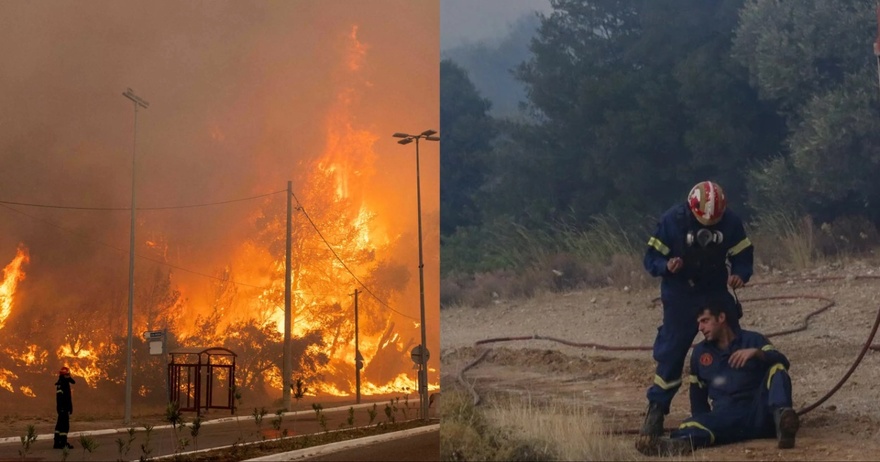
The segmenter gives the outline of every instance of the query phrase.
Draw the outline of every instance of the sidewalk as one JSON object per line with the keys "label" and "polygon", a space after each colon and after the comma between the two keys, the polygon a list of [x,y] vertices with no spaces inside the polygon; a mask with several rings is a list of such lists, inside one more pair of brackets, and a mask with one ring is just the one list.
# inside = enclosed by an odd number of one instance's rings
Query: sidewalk
{"label": "sidewalk", "polygon": [[[128,444],[128,427],[86,430],[70,433],[68,440],[73,446],[67,460],[136,460],[141,457],[157,458],[178,453],[256,442],[281,436],[279,431],[273,430],[272,421],[278,417],[273,412],[263,417],[261,425],[257,425],[252,415],[223,417],[204,421],[197,437],[192,438],[190,425],[175,431],[170,424],[155,425],[151,431],[148,440],[144,426],[135,427],[134,440]],[[353,409],[355,426],[366,425],[369,421],[368,411],[375,403],[378,411],[375,422],[385,421],[385,416],[383,411],[386,399],[358,404],[352,404],[322,409],[327,420],[324,425],[319,424],[315,411],[311,409],[287,412],[282,415],[281,430],[287,430],[289,435],[301,435],[320,432],[347,424],[349,409]],[[52,449],[53,433],[40,433],[27,455],[27,460],[62,460],[62,450]],[[0,460],[21,460],[21,437],[0,437]],[[98,445],[92,453],[83,450],[79,437],[87,437]],[[410,418],[417,414],[417,405],[407,411]],[[181,449],[180,439],[190,441]]]}

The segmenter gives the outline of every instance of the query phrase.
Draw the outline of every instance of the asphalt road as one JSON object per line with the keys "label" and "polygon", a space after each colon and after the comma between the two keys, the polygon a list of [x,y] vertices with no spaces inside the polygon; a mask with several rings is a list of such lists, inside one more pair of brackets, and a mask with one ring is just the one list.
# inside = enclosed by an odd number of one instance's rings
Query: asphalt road
{"label": "asphalt road", "polygon": [[375,443],[361,447],[338,451],[305,459],[312,461],[376,461],[403,462],[407,461],[422,462],[439,462],[440,445],[439,428],[434,431],[391,441]]}
{"label": "asphalt road", "polygon": [[292,461],[381,461],[402,462],[406,461],[421,462],[439,462],[439,423],[429,426],[416,428],[399,432],[334,443],[323,446],[299,450],[251,459],[247,462]]}
{"label": "asphalt road", "polygon": [[[90,431],[90,437],[99,445],[92,453],[84,452],[76,432],[68,440],[76,447],[69,452],[68,460],[106,461],[111,460],[136,460],[143,456],[156,457],[182,452],[228,446],[238,442],[254,442],[278,436],[270,424],[274,415],[268,414],[259,428],[252,417],[246,416],[224,418],[204,422],[196,442],[192,442],[182,451],[178,450],[174,430],[166,425],[153,427],[147,444],[145,428],[139,427],[129,451],[124,453],[120,451],[116,440],[128,441],[128,434],[124,428]],[[367,425],[369,420],[367,410],[373,403],[324,409],[326,420],[325,427],[319,424],[315,412],[311,410],[285,414],[282,427],[294,435],[318,433],[347,424],[349,407],[355,408],[355,426]],[[27,454],[27,460],[62,460],[62,450],[52,449],[52,435],[41,435]],[[0,443],[0,461],[22,461],[20,451],[23,445],[18,441]],[[188,427],[180,432],[180,437],[192,438]],[[386,418],[381,410],[375,421],[380,422]],[[416,412],[410,411],[409,419],[415,417]],[[402,415],[398,415],[397,421],[404,419]],[[439,456],[439,443],[435,452]],[[380,409],[385,401],[378,403]]]}

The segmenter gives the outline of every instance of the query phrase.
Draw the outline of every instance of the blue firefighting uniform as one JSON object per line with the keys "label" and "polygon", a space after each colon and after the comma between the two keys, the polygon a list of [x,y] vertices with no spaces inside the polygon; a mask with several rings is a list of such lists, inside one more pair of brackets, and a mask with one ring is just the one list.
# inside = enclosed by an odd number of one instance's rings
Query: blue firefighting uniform
{"label": "blue firefighting uniform", "polygon": [[[690,438],[695,447],[732,443],[749,439],[774,437],[776,433],[773,412],[776,408],[792,407],[790,376],[787,371],[790,365],[788,359],[780,352],[762,335],[756,332],[740,330],[726,350],[720,350],[714,342],[702,342],[695,347],[691,357],[690,394],[692,416],[684,421],[670,436],[674,438]],[[763,351],[764,359],[752,358],[741,368],[735,369],[728,362],[732,352],[748,348],[757,348]],[[709,400],[713,403],[710,409]]]}
{"label": "blue firefighting uniform", "polygon": [[[654,383],[647,392],[648,401],[658,404],[665,414],[669,412],[671,401],[681,385],[682,372],[685,359],[698,330],[697,319],[698,311],[710,303],[720,304],[727,313],[728,323],[735,331],[739,330],[738,318],[742,316],[741,309],[727,290],[728,270],[727,264],[730,263],[730,273],[737,275],[747,283],[753,272],[753,247],[745,232],[741,219],[728,209],[717,224],[707,227],[700,224],[685,203],[680,203],[663,214],[653,235],[648,242],[648,248],[644,258],[644,266],[652,276],[661,277],[661,298],[663,306],[663,321],[658,330],[653,349],[653,357],[657,364]],[[667,271],[667,261],[674,257],[683,258],[684,266],[673,275]],[[704,235],[708,231],[713,238],[703,246],[697,236]]]}

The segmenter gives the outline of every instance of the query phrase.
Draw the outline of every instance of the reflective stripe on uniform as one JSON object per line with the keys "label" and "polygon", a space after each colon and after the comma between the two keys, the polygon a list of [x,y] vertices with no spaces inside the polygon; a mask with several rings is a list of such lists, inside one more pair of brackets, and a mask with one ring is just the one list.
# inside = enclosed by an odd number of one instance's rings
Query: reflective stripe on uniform
{"label": "reflective stripe on uniform", "polygon": [[655,374],[654,383],[665,390],[668,390],[681,385],[681,379],[676,380],[671,382],[667,382],[660,377],[661,376]]}
{"label": "reflective stripe on uniform", "polygon": [[654,237],[651,237],[648,242],[648,246],[652,247],[663,255],[668,256],[671,250],[663,243],[658,239]]}
{"label": "reflective stripe on uniform", "polygon": [[769,372],[768,375],[767,386],[768,390],[769,390],[772,378],[774,374],[778,371],[784,371],[786,370],[785,366],[781,363],[776,363],[771,367]]}
{"label": "reflective stripe on uniform", "polygon": [[63,394],[63,391],[59,389],[60,390],[56,390],[56,394]]}
{"label": "reflective stripe on uniform", "polygon": [[767,344],[760,349],[763,351],[770,351],[775,350],[775,347],[771,344]]}
{"label": "reflective stripe on uniform", "polygon": [[709,429],[703,425],[698,422],[693,421],[683,422],[685,423],[680,424],[679,429],[691,428],[691,427],[700,429],[705,431],[709,433],[710,437],[710,444],[714,444],[715,436],[713,432]]}
{"label": "reflective stripe on uniform", "polygon": [[697,376],[692,374],[693,375],[689,375],[689,383],[696,385],[700,388],[704,388],[705,383],[701,382]]}
{"label": "reflective stripe on uniform", "polygon": [[752,244],[747,236],[741,241],[737,244],[728,250],[728,256],[734,256],[741,252],[747,248],[752,245]]}

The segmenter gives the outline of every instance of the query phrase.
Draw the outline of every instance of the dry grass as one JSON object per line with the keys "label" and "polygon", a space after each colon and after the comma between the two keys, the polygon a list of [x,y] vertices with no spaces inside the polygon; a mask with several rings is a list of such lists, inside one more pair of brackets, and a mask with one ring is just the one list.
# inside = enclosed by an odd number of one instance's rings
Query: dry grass
{"label": "dry grass", "polygon": [[[558,401],[542,404],[538,404],[528,397],[515,397],[497,398],[489,404],[474,408],[469,395],[460,391],[446,389],[444,393],[444,400],[441,407],[441,461],[547,461],[551,460],[574,461],[647,460],[636,451],[631,437],[612,435],[609,430],[610,423],[588,408],[585,403],[563,403]],[[689,457],[670,457],[664,461],[703,460],[697,453]]]}
{"label": "dry grass", "polygon": [[606,425],[599,416],[582,404],[566,405],[556,402],[544,405],[537,405],[528,397],[512,397],[499,403],[495,403],[487,414],[493,425],[508,429],[514,437],[535,442],[541,449],[554,452],[558,460],[575,461],[631,460],[640,458],[630,439],[612,436]]}
{"label": "dry grass", "polygon": [[755,246],[757,259],[762,263],[770,267],[802,270],[812,267],[822,256],[819,250],[816,232],[812,219],[808,216],[799,218],[780,212],[767,212],[758,217],[750,237]]}
{"label": "dry grass", "polygon": [[473,406],[471,396],[455,385],[444,388],[444,399],[441,403],[440,461],[606,461],[651,460],[675,462],[713,460],[712,455],[701,451],[686,456],[646,457],[636,451],[634,435],[612,435],[609,429],[615,426],[613,422],[591,410],[579,397],[566,399],[562,397],[546,402],[538,403],[527,395],[496,395],[478,407]]}
{"label": "dry grass", "polygon": [[440,461],[540,461],[559,460],[554,454],[546,451],[546,445],[512,435],[510,431],[492,424],[487,418],[483,409],[473,406],[470,396],[457,389],[444,390],[444,397],[441,404],[440,451]]}

